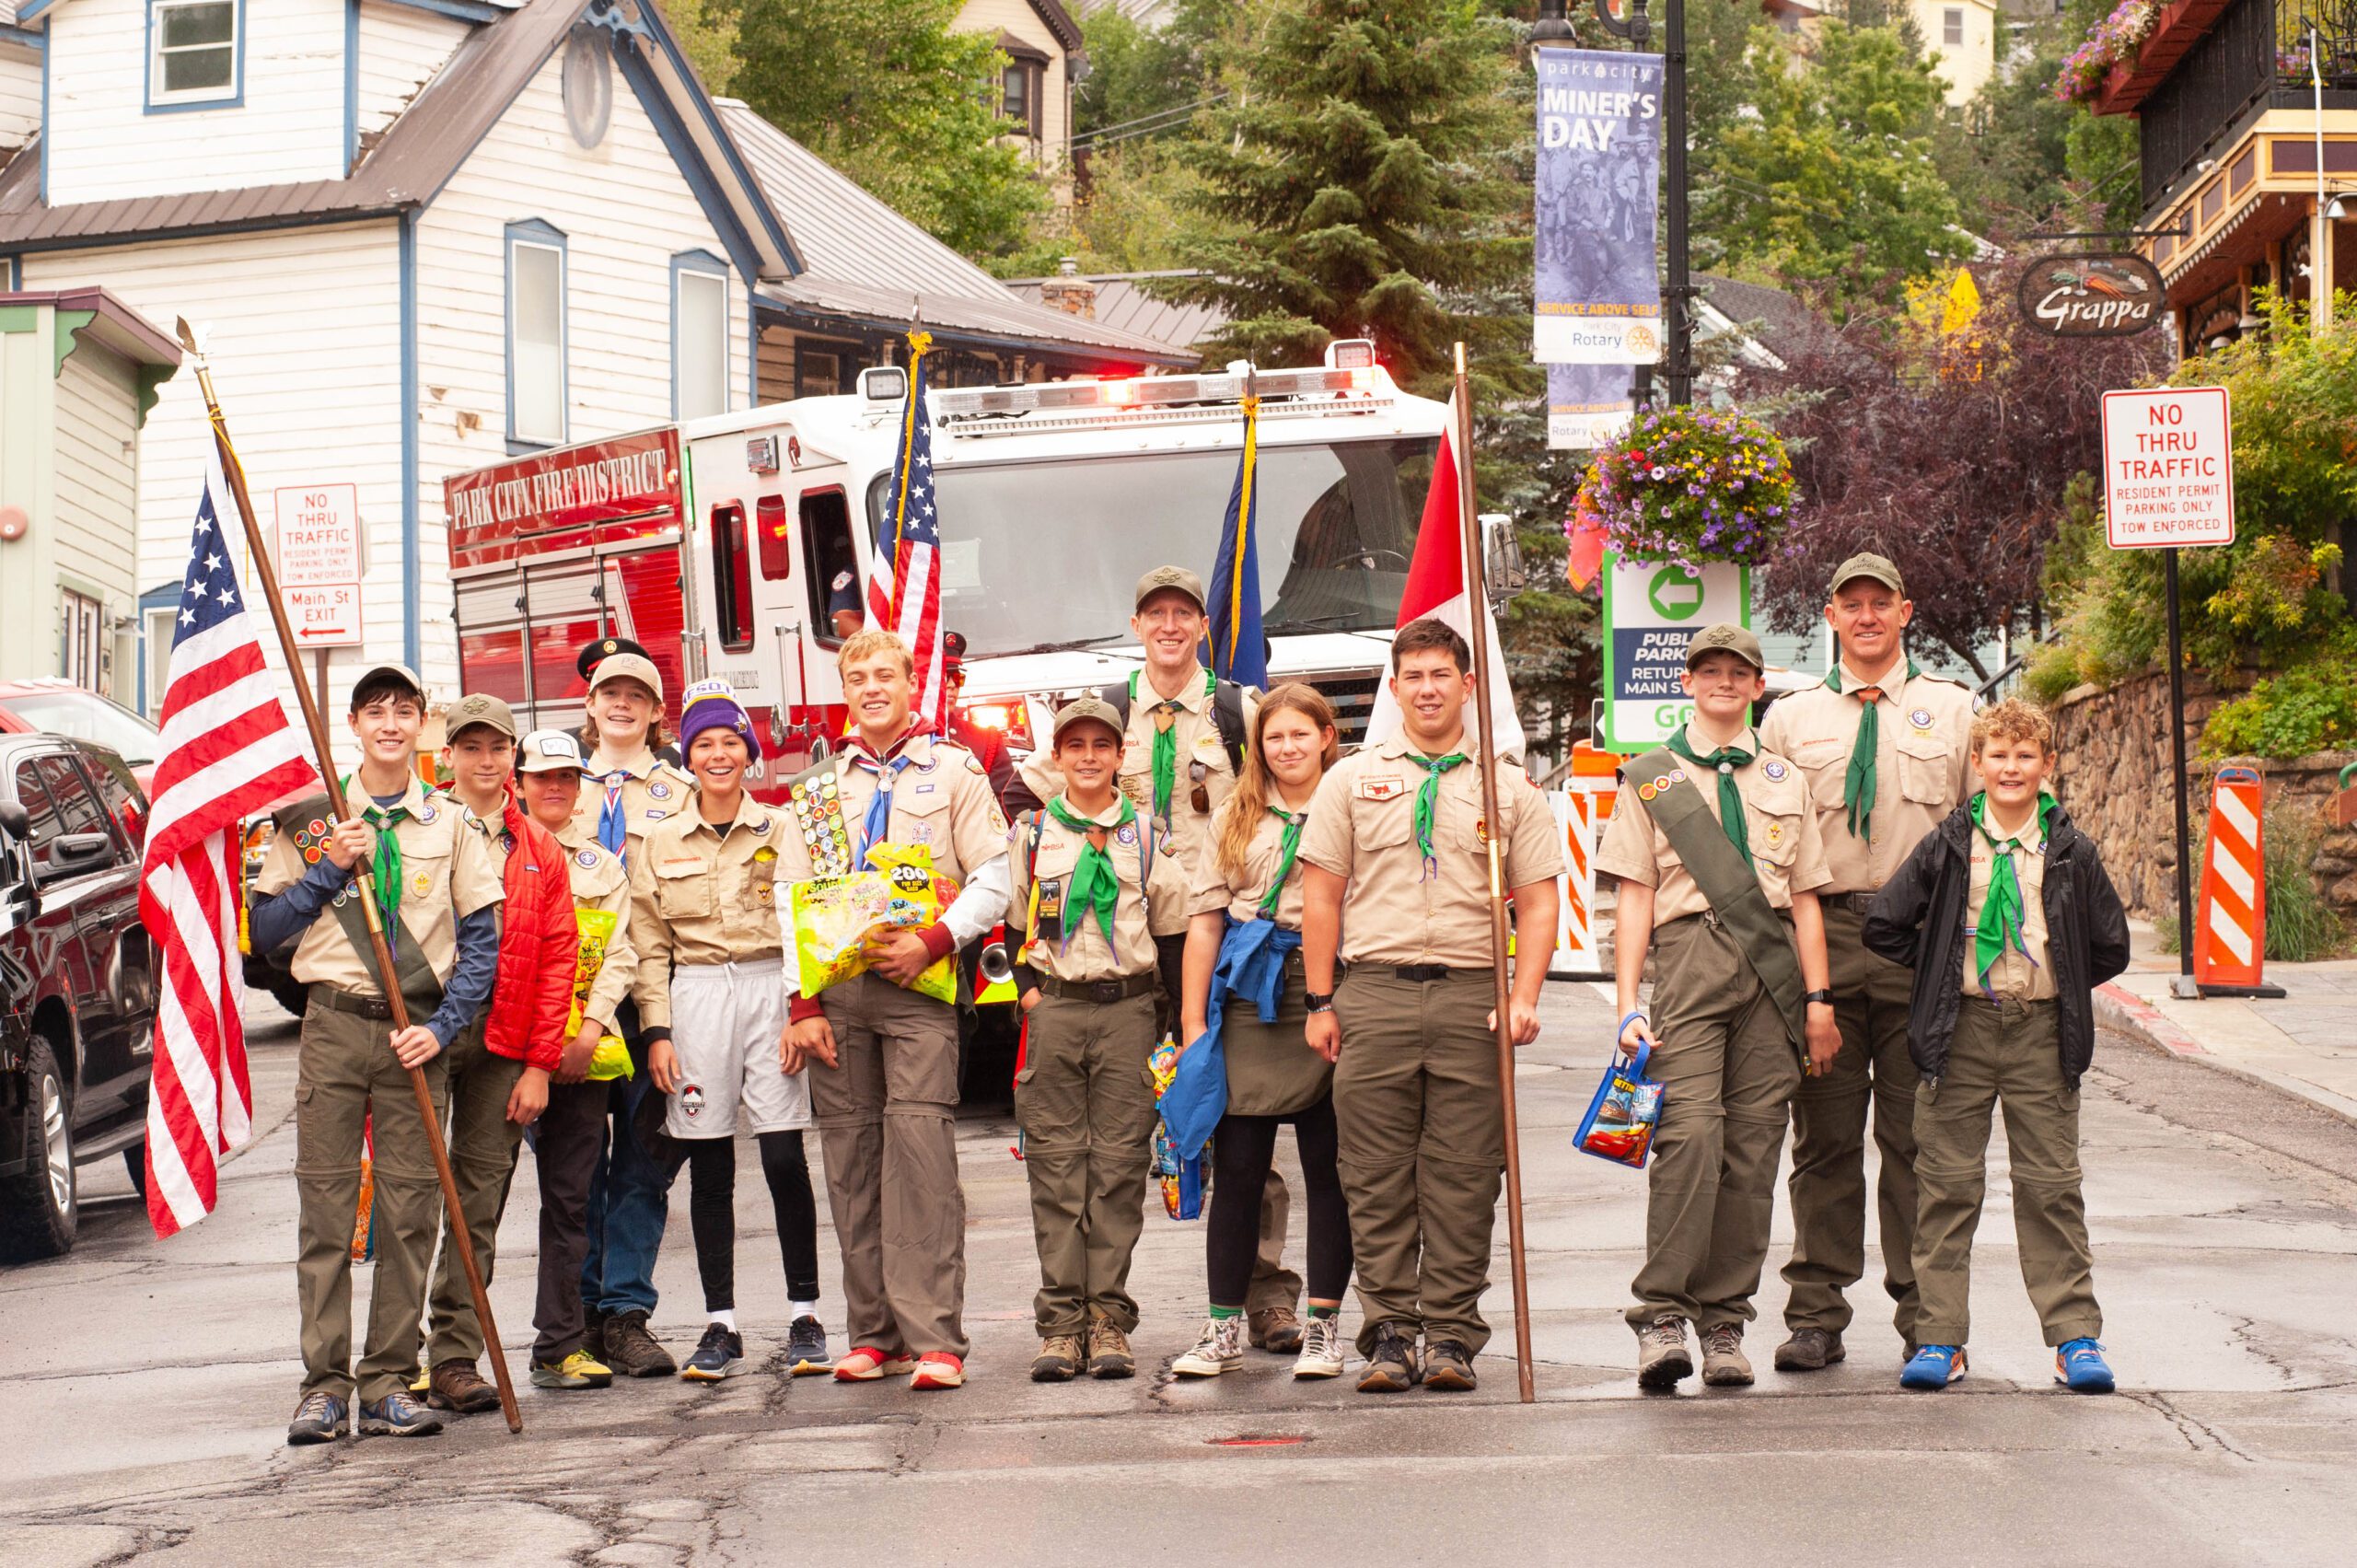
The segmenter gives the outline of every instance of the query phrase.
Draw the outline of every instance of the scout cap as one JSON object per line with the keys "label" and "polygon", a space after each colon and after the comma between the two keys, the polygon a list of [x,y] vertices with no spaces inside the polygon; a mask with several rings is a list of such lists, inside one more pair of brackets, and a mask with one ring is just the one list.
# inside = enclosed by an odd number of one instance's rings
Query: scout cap
{"label": "scout cap", "polygon": [[1118,740],[1123,736],[1123,726],[1120,715],[1110,704],[1095,695],[1085,695],[1068,703],[1056,714],[1052,728],[1051,743],[1060,741],[1064,733],[1075,725],[1086,722],[1097,722],[1106,727]]}
{"label": "scout cap", "polygon": [[1859,578],[1866,578],[1880,583],[1903,598],[1905,591],[1902,578],[1898,567],[1887,558],[1873,552],[1862,552],[1846,559],[1835,572],[1828,594],[1837,594],[1845,584]]}
{"label": "scout cap", "polygon": [[415,696],[422,707],[427,703],[427,692],[420,678],[405,665],[395,663],[385,663],[372,666],[354,681],[352,691],[355,698],[361,691],[382,679],[389,679],[406,686]]}
{"label": "scout cap", "polygon": [[650,658],[639,654],[621,653],[604,658],[594,667],[590,688],[593,692],[601,685],[618,679],[633,679],[644,685],[654,695],[658,703],[664,700],[665,693],[660,674]]}
{"label": "scout cap", "polygon": [[1759,639],[1750,630],[1735,624],[1722,622],[1708,626],[1696,633],[1689,644],[1685,665],[1690,671],[1703,656],[1715,651],[1734,652],[1759,670],[1765,671],[1764,658]]}
{"label": "scout cap", "polygon": [[471,693],[462,697],[450,707],[446,717],[446,735],[453,739],[466,728],[472,726],[486,726],[512,741],[517,738],[517,733],[512,711],[506,703],[487,693]]}
{"label": "scout cap", "polygon": [[1177,565],[1163,565],[1149,571],[1138,581],[1134,605],[1140,609],[1156,592],[1170,590],[1181,592],[1193,600],[1199,611],[1206,608],[1205,591],[1202,579],[1195,574]]}
{"label": "scout cap", "polygon": [[591,679],[597,665],[606,658],[621,654],[630,654],[651,658],[647,649],[634,641],[625,638],[610,636],[593,640],[583,646],[576,659],[576,670],[585,681]]}
{"label": "scout cap", "polygon": [[520,743],[517,766],[520,772],[581,772],[586,768],[576,736],[568,730],[543,728],[528,733]]}

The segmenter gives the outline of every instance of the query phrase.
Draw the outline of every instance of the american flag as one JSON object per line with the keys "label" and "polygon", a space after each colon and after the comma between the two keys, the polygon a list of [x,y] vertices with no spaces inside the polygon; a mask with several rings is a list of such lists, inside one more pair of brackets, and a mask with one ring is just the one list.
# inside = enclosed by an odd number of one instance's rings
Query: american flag
{"label": "american flag", "polygon": [[250,816],[319,786],[282,706],[237,577],[230,540],[239,526],[215,447],[198,507],[165,687],[161,749],[145,846],[140,898],[142,920],[162,958],[147,1122],[145,1199],[157,1234],[167,1237],[212,1212],[217,1191],[217,1157],[251,1135],[251,1098],[240,1016],[243,989],[238,937],[243,824]]}
{"label": "american flag", "polygon": [[911,711],[917,724],[939,728],[945,720],[946,692],[939,566],[940,541],[924,389],[923,359],[930,335],[917,331],[908,336],[911,349],[908,389],[892,483],[893,573],[888,624],[909,648],[915,665]]}

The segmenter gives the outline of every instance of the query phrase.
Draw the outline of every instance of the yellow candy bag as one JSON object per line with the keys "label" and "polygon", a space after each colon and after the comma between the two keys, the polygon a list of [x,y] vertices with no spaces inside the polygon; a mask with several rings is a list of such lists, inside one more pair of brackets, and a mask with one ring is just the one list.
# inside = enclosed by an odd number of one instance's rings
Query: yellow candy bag
{"label": "yellow candy bag", "polygon": [[[930,845],[874,844],[867,854],[872,870],[794,883],[790,894],[799,994],[812,997],[869,967],[865,944],[870,932],[880,926],[920,930],[935,922],[955,890],[934,872]],[[954,954],[928,967],[909,989],[938,1000],[955,1002],[957,981]]]}

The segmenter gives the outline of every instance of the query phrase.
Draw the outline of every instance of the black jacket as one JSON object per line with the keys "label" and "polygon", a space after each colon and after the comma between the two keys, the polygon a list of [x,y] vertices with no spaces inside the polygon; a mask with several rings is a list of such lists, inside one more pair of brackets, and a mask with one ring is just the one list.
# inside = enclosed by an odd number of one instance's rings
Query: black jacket
{"label": "black jacket", "polygon": [[[1915,970],[1910,1006],[1910,1051],[1922,1076],[1934,1082],[1944,1075],[1958,1011],[1970,877],[1969,845],[1974,828],[1968,801],[1922,841],[1875,900],[1864,923],[1863,941],[1871,950]],[[2131,954],[2124,909],[2090,839],[2074,828],[2058,802],[2050,812],[2041,900],[2057,995],[2061,1063],[2066,1084],[2075,1088],[2093,1057],[2092,990],[2125,970]]]}

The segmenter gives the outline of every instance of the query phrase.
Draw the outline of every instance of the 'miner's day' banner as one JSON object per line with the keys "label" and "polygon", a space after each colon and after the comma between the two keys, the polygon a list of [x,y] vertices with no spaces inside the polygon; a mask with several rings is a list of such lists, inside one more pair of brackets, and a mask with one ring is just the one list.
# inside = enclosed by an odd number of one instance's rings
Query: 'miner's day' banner
{"label": "'miner's day' banner", "polygon": [[1659,361],[1661,298],[1655,262],[1662,58],[1653,54],[1542,48],[1537,51],[1538,138],[1536,167],[1534,358],[1544,364],[1624,364]]}

